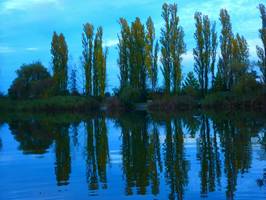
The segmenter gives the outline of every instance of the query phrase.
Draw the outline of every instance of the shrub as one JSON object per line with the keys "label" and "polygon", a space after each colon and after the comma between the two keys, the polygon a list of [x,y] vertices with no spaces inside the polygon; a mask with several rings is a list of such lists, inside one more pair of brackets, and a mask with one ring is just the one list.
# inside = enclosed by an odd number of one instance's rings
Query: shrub
{"label": "shrub", "polygon": [[169,111],[171,112],[177,110],[188,110],[199,107],[198,106],[198,103],[196,99],[189,95],[185,95],[181,96],[166,96],[160,99],[153,100],[148,106],[149,110],[154,111]]}
{"label": "shrub", "polygon": [[139,103],[137,102],[145,101],[146,99],[146,93],[139,90],[131,87],[132,86],[128,86],[121,89],[119,96],[119,98],[124,105],[129,108],[130,108],[134,107],[134,103]]}
{"label": "shrub", "polygon": [[260,84],[256,81],[256,77],[255,77],[250,74],[245,74],[247,75],[242,76],[239,81],[233,88],[233,92],[239,95],[248,94],[252,94],[260,89]]}
{"label": "shrub", "polygon": [[20,69],[18,70],[17,71],[17,77],[13,82],[11,86],[8,91],[9,96],[12,98],[20,99],[33,98],[37,98],[50,95],[52,93],[53,83],[51,76],[47,70],[40,62],[36,62],[28,65],[22,65]]}

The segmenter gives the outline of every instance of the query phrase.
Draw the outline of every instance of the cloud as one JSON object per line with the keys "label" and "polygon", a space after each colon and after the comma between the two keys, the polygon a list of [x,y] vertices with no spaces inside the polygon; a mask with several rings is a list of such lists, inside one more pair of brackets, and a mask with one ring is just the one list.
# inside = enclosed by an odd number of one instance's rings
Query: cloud
{"label": "cloud", "polygon": [[19,10],[27,10],[37,6],[41,6],[54,5],[59,5],[59,1],[57,0],[4,0],[0,5],[1,11],[4,12]]}
{"label": "cloud", "polygon": [[38,51],[39,49],[35,47],[29,47],[24,50],[28,51]]}
{"label": "cloud", "polygon": [[117,46],[118,42],[118,40],[116,39],[110,39],[112,40],[108,40],[103,43],[103,46],[106,47],[112,47]]}
{"label": "cloud", "polygon": [[4,54],[5,53],[10,53],[14,52],[14,49],[8,46],[0,46],[0,53]]}

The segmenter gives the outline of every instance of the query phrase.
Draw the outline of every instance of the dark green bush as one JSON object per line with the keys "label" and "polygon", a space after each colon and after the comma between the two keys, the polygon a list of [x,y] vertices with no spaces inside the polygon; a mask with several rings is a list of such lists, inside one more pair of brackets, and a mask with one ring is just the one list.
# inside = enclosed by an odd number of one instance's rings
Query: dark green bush
{"label": "dark green bush", "polygon": [[119,98],[120,100],[126,107],[131,108],[133,107],[135,103],[137,103],[142,102],[146,100],[146,93],[142,92],[143,91],[130,87],[132,86],[127,86],[127,87],[122,88],[119,94]]}
{"label": "dark green bush", "polygon": [[18,99],[37,98],[42,97],[46,97],[52,94],[53,82],[51,76],[47,70],[40,62],[36,62],[28,65],[22,65],[20,69],[18,70],[17,71],[17,77],[13,82],[11,86],[8,91],[8,93],[11,98]]}
{"label": "dark green bush", "polygon": [[261,87],[259,83],[257,82],[255,77],[251,75],[247,74],[247,75],[242,76],[239,81],[233,88],[233,92],[239,95],[248,94],[252,94],[260,89],[261,89]]}

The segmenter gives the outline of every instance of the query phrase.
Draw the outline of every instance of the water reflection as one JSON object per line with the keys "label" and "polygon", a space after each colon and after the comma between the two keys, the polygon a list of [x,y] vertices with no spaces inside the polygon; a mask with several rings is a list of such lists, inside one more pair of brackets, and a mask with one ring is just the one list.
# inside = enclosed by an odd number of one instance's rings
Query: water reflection
{"label": "water reflection", "polygon": [[9,122],[9,128],[12,133],[17,141],[19,142],[19,149],[23,151],[23,153],[28,154],[43,154],[46,152],[53,142],[55,138],[53,134],[53,125],[48,122],[31,119],[27,120],[13,120]]}
{"label": "water reflection", "polygon": [[86,153],[87,151],[86,159],[86,167],[87,169],[86,173],[88,188],[91,190],[95,190],[99,189],[100,185],[104,189],[108,188],[107,187],[107,176],[106,169],[109,158],[108,138],[107,133],[106,121],[104,117],[100,117],[95,119],[86,121],[87,141]]}
{"label": "water reflection", "polygon": [[69,184],[69,179],[71,171],[71,164],[70,145],[69,128],[69,124],[63,124],[55,127],[55,154],[56,158],[55,167],[55,171],[57,183],[60,186]]}
{"label": "water reflection", "polygon": [[[186,195],[189,194],[191,185],[195,177],[189,177],[191,167],[198,168],[199,187],[199,197],[207,197],[210,193],[222,191],[227,199],[235,199],[239,178],[248,173],[252,166],[253,154],[252,141],[257,141],[264,154],[265,152],[265,118],[256,119],[252,117],[207,115],[202,113],[184,115],[159,119],[143,114],[132,114],[111,119],[116,131],[121,131],[119,140],[120,142],[121,160],[120,173],[124,187],[124,195],[145,195],[150,194],[154,196],[165,195],[170,200],[178,199],[179,200],[186,199]],[[84,159],[87,189],[92,191],[107,190],[114,182],[108,180],[109,166],[111,166],[109,147],[114,142],[109,140],[111,134],[107,116],[99,115],[99,116],[76,121],[66,120],[58,122],[56,118],[53,120],[44,118],[25,120],[18,119],[14,120],[8,120],[9,128],[15,139],[19,144],[19,149],[25,154],[46,154],[50,149],[54,149],[54,168],[56,181],[58,186],[66,186],[71,184],[71,175],[73,163],[73,151],[77,151],[82,148]],[[187,140],[195,145],[198,166],[188,154],[192,153],[186,148]],[[253,178],[254,183],[261,187],[265,184],[265,168],[262,177]],[[85,141],[80,137],[84,135]]]}
{"label": "water reflection", "polygon": [[[203,116],[200,116],[201,121],[200,130],[199,136],[197,144],[198,148],[197,158],[200,160],[201,166],[200,174],[201,182],[201,193],[204,197],[208,192],[212,192],[216,190],[217,186],[220,187],[221,185],[221,165],[220,150],[218,144],[218,134],[219,134],[215,128],[211,127],[211,125],[212,125],[210,121],[206,116],[202,115]],[[211,129],[213,130],[211,134]]]}
{"label": "water reflection", "polygon": [[185,159],[184,148],[184,141],[182,125],[181,123],[181,119],[173,119],[173,123],[169,120],[166,121],[166,133],[164,153],[165,161],[165,174],[166,180],[169,185],[170,189],[169,200],[176,199],[182,200],[184,196],[184,189],[188,182],[188,178],[189,162]]}

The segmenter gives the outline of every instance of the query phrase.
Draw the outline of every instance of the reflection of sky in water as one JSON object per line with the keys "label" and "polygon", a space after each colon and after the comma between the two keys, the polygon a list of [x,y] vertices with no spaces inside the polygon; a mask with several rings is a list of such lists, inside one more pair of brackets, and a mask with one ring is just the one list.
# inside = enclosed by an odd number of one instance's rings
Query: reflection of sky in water
{"label": "reflection of sky in water", "polygon": [[[92,190],[88,188],[87,179],[87,174],[88,169],[86,165],[87,155],[87,140],[86,123],[82,122],[77,127],[77,133],[71,125],[69,129],[69,134],[63,135],[61,139],[53,139],[46,152],[40,155],[32,153],[26,155],[23,149],[29,147],[27,142],[15,140],[22,137],[23,132],[18,131],[16,136],[10,131],[15,129],[6,124],[0,129],[0,137],[3,146],[0,152],[0,199],[86,199],[90,196],[94,196],[93,199],[120,199],[125,198],[126,178],[130,174],[123,174],[123,154],[122,145],[123,141],[122,132],[123,128],[112,120],[107,118],[106,122],[108,146],[109,150],[109,161],[107,161],[106,169],[107,183],[98,182],[98,189]],[[215,185],[214,191],[201,194],[202,179],[199,177],[202,170],[203,152],[209,152],[203,147],[198,145],[205,140],[198,129],[193,139],[186,128],[182,125],[184,136],[184,153],[182,158],[177,162],[181,164],[186,161],[188,165],[188,183],[183,185],[184,191],[184,199],[200,199],[201,196],[205,196],[209,199],[225,199],[228,182],[226,164],[230,165],[247,164],[248,167],[244,173],[237,172],[236,187],[236,191],[234,191],[235,199],[255,199],[260,200],[265,199],[266,192],[264,186],[258,187],[256,180],[263,177],[263,170],[266,166],[265,151],[258,142],[256,133],[252,133],[252,137],[248,138],[244,137],[241,142],[231,143],[234,145],[240,144],[245,145],[245,141],[249,140],[251,145],[248,149],[244,149],[238,160],[234,160],[235,152],[228,152],[230,148],[237,150],[234,146],[230,146],[222,147],[223,140],[217,135],[217,146],[220,157],[221,171],[220,180],[214,179]],[[158,170],[158,178],[160,179],[159,192],[157,196],[152,195],[151,182],[151,174],[149,175],[147,185],[145,195],[136,195],[139,191],[137,187],[132,187],[133,194],[128,197],[130,199],[167,199],[170,192],[170,186],[168,181],[166,182],[165,152],[167,147],[166,142],[169,138],[164,124],[158,125],[161,153],[160,153],[163,169],[161,173]],[[70,145],[70,166],[69,179],[66,186],[57,186],[56,173],[57,155],[65,162],[64,152],[67,151],[66,146],[56,153],[58,146],[60,140],[63,145]],[[151,146],[147,146],[146,151],[142,152],[143,148],[141,141],[134,141],[140,146],[135,146],[141,153],[146,153],[150,151]],[[209,131],[210,141],[213,141],[214,137],[213,125],[211,122]],[[246,124],[242,131],[249,135],[248,130],[255,129]],[[133,127],[125,127],[130,129],[138,127],[138,123],[134,124],[134,119],[129,123]],[[150,140],[153,128],[150,124],[147,128]],[[95,152],[96,159],[103,159],[102,154],[97,155],[97,149]],[[232,156],[232,159],[226,160],[225,153],[231,153],[226,156]],[[185,174],[179,174],[175,180],[178,181]],[[178,156],[182,155],[177,153],[173,158],[178,160]],[[144,168],[138,169],[141,164],[135,168],[135,170],[145,170]],[[140,175],[138,171],[133,170],[133,174]],[[179,144],[183,144],[179,142],[175,148],[180,149]],[[250,157],[244,157],[249,155],[248,151],[251,151]],[[138,159],[141,154],[133,159]],[[63,143],[69,140],[69,144]],[[249,161],[244,159],[251,159],[249,166]],[[132,134],[131,143],[134,139]],[[176,139],[173,134],[173,141]],[[264,136],[260,132],[259,136]],[[175,143],[172,143],[174,149]],[[99,152],[104,149],[98,149]],[[259,129],[263,127],[255,127]],[[31,135],[35,134],[27,132]],[[26,152],[30,152],[28,148]]]}

